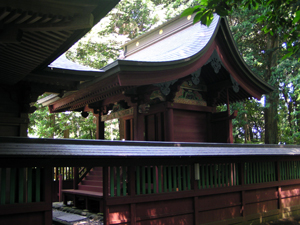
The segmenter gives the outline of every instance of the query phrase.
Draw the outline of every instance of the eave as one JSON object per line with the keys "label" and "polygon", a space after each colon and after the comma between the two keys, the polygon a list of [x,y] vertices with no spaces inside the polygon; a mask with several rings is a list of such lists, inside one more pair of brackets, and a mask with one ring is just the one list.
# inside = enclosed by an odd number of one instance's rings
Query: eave
{"label": "eave", "polygon": [[[229,102],[233,102],[252,97],[260,99],[262,94],[267,94],[274,89],[260,78],[253,74],[240,55],[237,49],[231,34],[227,23],[224,18],[220,18],[215,30],[207,44],[197,53],[186,58],[178,60],[169,61],[153,62],[129,60],[118,60],[103,68],[104,72],[102,76],[96,78],[79,86],[79,91],[69,96],[58,101],[51,105],[52,112],[74,109],[103,99],[106,92],[120,92],[121,89],[125,90],[126,88],[161,83],[178,79],[185,77],[196,71],[204,66],[209,69],[205,64],[210,58],[215,50],[221,62],[224,67],[223,72],[223,77],[231,75],[239,84],[241,88],[241,98],[234,97],[234,92]],[[222,104],[226,103],[226,96],[221,96],[221,100],[216,104]],[[219,80],[221,84],[225,80]]]}
{"label": "eave", "polygon": [[[86,1],[78,0],[72,1],[68,0],[64,1],[48,0],[35,0],[25,1],[15,0],[13,1],[2,1],[0,4],[0,22],[2,25],[0,29],[0,49],[1,53],[0,60],[0,71],[1,75],[0,80],[1,84],[14,85],[23,80],[30,74],[35,74],[34,79],[42,80],[44,82],[44,76],[38,72],[44,70],[49,64],[70,47],[87,32],[118,3],[118,0],[92,0]],[[49,87],[54,88],[49,82]],[[27,82],[35,82],[29,79]],[[61,82],[58,78],[57,82]]]}

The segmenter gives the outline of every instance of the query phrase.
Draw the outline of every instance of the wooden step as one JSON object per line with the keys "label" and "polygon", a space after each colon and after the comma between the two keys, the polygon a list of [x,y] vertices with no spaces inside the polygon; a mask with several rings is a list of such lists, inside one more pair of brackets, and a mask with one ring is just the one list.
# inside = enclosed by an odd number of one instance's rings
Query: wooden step
{"label": "wooden step", "polygon": [[95,180],[83,180],[80,185],[86,185],[97,186],[102,187],[102,181],[100,180],[101,181]]}
{"label": "wooden step", "polygon": [[61,193],[71,194],[79,196],[83,196],[96,197],[102,198],[103,197],[103,193],[101,192],[95,192],[91,191],[79,190],[69,189],[65,189],[61,191],[63,192]]}
{"label": "wooden step", "polygon": [[84,180],[91,180],[102,181],[102,176],[92,175],[88,175],[86,176],[85,176]]}
{"label": "wooden step", "polygon": [[102,167],[101,167],[93,167],[92,171],[101,171],[102,173],[103,169]]}
{"label": "wooden step", "polygon": [[90,175],[102,176],[102,171],[95,171],[92,170],[87,174]]}
{"label": "wooden step", "polygon": [[83,190],[95,192],[102,192],[103,190],[103,188],[101,187],[89,185],[80,185],[80,183],[78,186],[78,190]]}

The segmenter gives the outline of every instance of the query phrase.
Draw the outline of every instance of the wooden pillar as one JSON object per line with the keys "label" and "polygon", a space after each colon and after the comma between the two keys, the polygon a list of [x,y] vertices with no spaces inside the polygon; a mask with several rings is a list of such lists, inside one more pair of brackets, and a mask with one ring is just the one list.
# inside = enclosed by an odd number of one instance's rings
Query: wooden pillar
{"label": "wooden pillar", "polygon": [[20,117],[22,121],[20,124],[20,127],[19,132],[20,132],[19,136],[22,137],[27,137],[27,132],[29,120],[28,117],[28,113],[22,113],[21,112]]}
{"label": "wooden pillar", "polygon": [[[129,166],[128,169],[128,193],[130,197],[134,197],[136,194],[136,185],[135,180],[136,182],[135,170],[135,166]],[[132,225],[136,225],[136,205],[135,203],[131,203],[130,206],[130,224]]]}
{"label": "wooden pillar", "polygon": [[168,104],[165,115],[165,133],[166,141],[175,141],[174,138],[174,121],[173,108],[169,108],[171,107],[171,103],[168,103]]}
{"label": "wooden pillar", "polygon": [[[244,220],[246,219],[245,214],[246,216],[245,211],[245,193],[244,189],[241,193],[241,203],[242,203],[240,211],[241,215],[241,217],[242,215]],[[244,178],[245,170],[244,172],[245,168],[245,162],[241,163],[241,168],[240,172],[241,176],[241,185],[244,186],[245,184],[245,176]]]}
{"label": "wooden pillar", "polygon": [[[198,190],[197,181],[195,177],[195,168],[196,170],[195,161],[191,166],[191,183],[192,181],[191,185],[192,189],[196,192]],[[199,198],[196,194],[194,197],[194,224],[199,224],[199,214],[198,212]]]}
{"label": "wooden pillar", "polygon": [[101,121],[101,115],[99,114],[94,114],[94,115],[96,118],[96,139],[105,139],[104,135],[105,133],[105,122],[103,121]]}
{"label": "wooden pillar", "polygon": [[229,117],[230,115],[230,106],[229,97],[229,93],[228,88],[226,89],[227,93],[227,113]]}
{"label": "wooden pillar", "polygon": [[63,201],[62,200],[62,195],[63,181],[63,176],[61,173],[59,176],[59,202]]}
{"label": "wooden pillar", "polygon": [[[278,208],[280,212],[281,216],[283,212],[282,201],[282,192],[281,188],[282,190],[281,186],[278,186]],[[280,165],[280,161],[277,161],[276,163],[277,177],[277,181],[280,182],[281,180],[280,172],[281,174]]]}
{"label": "wooden pillar", "polygon": [[134,122],[133,120],[134,132],[133,133],[134,139],[132,140],[144,141],[145,138],[144,137],[145,128],[144,119],[144,115],[138,112],[138,105],[135,105],[134,107],[133,118]]}
{"label": "wooden pillar", "polygon": [[[233,143],[233,133],[232,120],[230,119],[228,119],[227,124],[228,128],[227,129],[228,134],[227,132],[227,143]],[[229,92],[227,87],[227,110],[228,118],[230,118],[230,109],[229,96]]]}
{"label": "wooden pillar", "polygon": [[125,123],[124,125],[125,121],[123,118],[119,118],[119,128],[120,140],[126,139],[125,138]]}
{"label": "wooden pillar", "polygon": [[78,189],[79,176],[78,167],[73,167],[73,172],[74,176],[73,181],[73,187],[74,189]]}

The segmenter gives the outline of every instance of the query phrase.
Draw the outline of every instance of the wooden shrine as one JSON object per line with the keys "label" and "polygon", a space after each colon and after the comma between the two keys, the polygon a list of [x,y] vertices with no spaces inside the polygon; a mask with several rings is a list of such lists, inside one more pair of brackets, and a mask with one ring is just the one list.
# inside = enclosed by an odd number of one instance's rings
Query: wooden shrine
{"label": "wooden shrine", "polygon": [[[82,70],[58,67],[51,63],[81,37],[119,1],[85,1],[25,0],[0,2],[0,45],[1,53],[0,57],[1,99],[0,116],[0,224],[52,224],[52,199],[58,196],[53,185],[58,173],[69,179],[68,184],[73,183],[73,189],[63,190],[64,200],[71,199],[76,207],[81,207],[102,212],[105,225],[128,224],[135,225],[164,224],[259,224],[266,221],[300,214],[300,146],[272,145],[248,145],[232,144],[231,122],[237,112],[228,112],[230,103],[253,97],[260,99],[263,94],[271,92],[272,88],[253,73],[245,63],[235,45],[225,18],[216,17],[209,27],[198,24],[193,25],[190,17],[176,18],[126,44],[118,60],[100,70]],[[52,113],[73,110],[85,112],[92,110],[97,118],[97,139],[104,139],[104,121],[115,118],[120,120],[121,138],[129,141],[33,139],[25,137],[28,123],[28,113],[34,111],[32,104],[38,96],[46,91],[56,93],[55,98],[46,100]],[[226,104],[228,109],[223,112],[217,112],[216,106]]]}
{"label": "wooden shrine", "polygon": [[[217,16],[209,27],[198,24],[193,25],[191,16],[182,18],[178,17],[159,27],[131,41],[124,46],[124,52],[117,61],[105,67],[98,77],[92,81],[84,83],[78,91],[52,103],[49,107],[52,113],[69,110],[91,110],[98,115],[98,137],[103,140],[103,121],[115,118],[120,120],[120,129],[121,139],[129,140],[150,141],[210,142],[233,143],[231,120],[235,118],[237,112],[230,113],[229,103],[239,101],[253,97],[260,99],[262,95],[272,91],[272,87],[253,74],[241,57],[236,47],[225,19]],[[227,104],[227,111],[221,112],[216,112],[216,106]]]}

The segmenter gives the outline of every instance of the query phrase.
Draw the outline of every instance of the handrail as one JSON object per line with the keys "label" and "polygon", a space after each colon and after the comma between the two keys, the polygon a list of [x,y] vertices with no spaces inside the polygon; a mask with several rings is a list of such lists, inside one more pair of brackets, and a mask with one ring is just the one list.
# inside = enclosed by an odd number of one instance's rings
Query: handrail
{"label": "handrail", "polygon": [[78,183],[77,181],[78,185],[83,179],[90,171],[92,168],[93,167],[80,167],[79,174],[78,172],[79,177],[78,178]]}

